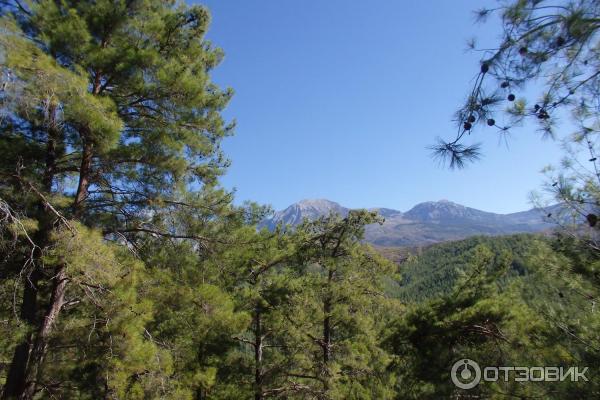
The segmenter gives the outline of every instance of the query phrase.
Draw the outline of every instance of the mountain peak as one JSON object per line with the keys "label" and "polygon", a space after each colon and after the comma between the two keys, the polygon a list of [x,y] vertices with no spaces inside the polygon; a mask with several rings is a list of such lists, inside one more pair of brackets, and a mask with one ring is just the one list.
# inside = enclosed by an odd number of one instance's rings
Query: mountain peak
{"label": "mountain peak", "polygon": [[[371,208],[372,211],[376,211],[386,219],[383,225],[376,224],[367,226],[365,230],[365,240],[376,245],[387,246],[412,246],[465,238],[474,235],[495,235],[526,232],[537,232],[549,229],[551,225],[544,221],[542,213],[538,210],[532,210],[505,215],[482,211],[455,203],[446,199],[419,203],[405,213],[396,210],[384,208]],[[259,226],[272,229],[281,224],[294,226],[302,223],[305,219],[312,220],[331,214],[336,214],[345,217],[350,210],[336,202],[326,199],[305,199],[291,205],[285,209],[274,213],[272,217],[265,219]]]}
{"label": "mountain peak", "polygon": [[337,203],[326,199],[304,199],[287,207],[287,208],[281,211],[275,212],[273,216],[267,220],[263,221],[262,226],[265,226],[271,229],[281,223],[285,224],[296,225],[302,223],[304,219],[314,220],[322,216],[332,214],[338,214],[344,217],[348,214],[349,209],[344,207]]}
{"label": "mountain peak", "polygon": [[466,208],[466,207],[458,203],[451,201],[447,199],[441,199],[437,201],[427,201],[420,203],[419,203],[413,207],[429,205],[427,206],[453,206],[457,207]]}
{"label": "mountain peak", "polygon": [[327,199],[304,199],[292,205],[292,206],[296,205],[300,207],[306,208],[309,207],[320,208],[324,208],[341,207],[339,203],[334,202]]}
{"label": "mountain peak", "polygon": [[496,214],[486,212],[467,207],[444,199],[436,202],[432,201],[420,203],[414,206],[414,207],[404,214],[406,218],[423,222],[428,221],[448,221],[461,219],[474,220],[479,220],[493,218]]}

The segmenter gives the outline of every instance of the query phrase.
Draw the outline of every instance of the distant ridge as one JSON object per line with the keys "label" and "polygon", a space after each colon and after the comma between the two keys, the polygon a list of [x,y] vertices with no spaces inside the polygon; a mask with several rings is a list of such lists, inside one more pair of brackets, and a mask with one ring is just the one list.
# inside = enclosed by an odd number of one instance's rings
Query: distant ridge
{"label": "distant ridge", "polygon": [[[500,214],[483,211],[461,205],[448,200],[422,202],[405,212],[387,208],[370,208],[385,218],[385,224],[366,226],[365,241],[382,246],[417,246],[465,238],[476,235],[497,235],[540,232],[551,229],[553,224],[545,220],[545,213],[538,209],[532,209],[525,211],[507,214]],[[304,219],[312,220],[333,213],[346,216],[350,209],[328,199],[306,199],[291,205],[283,210],[275,212],[272,216],[261,222],[260,227],[266,227],[272,230],[279,224],[299,225]],[[556,205],[545,210],[551,213],[561,207]]]}

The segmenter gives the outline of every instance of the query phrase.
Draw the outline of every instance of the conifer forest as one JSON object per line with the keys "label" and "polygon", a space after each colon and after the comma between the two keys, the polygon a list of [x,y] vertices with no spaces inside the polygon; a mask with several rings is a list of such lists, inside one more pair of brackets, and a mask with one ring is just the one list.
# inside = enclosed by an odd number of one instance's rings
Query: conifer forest
{"label": "conifer forest", "polygon": [[[596,0],[505,0],[475,11],[477,21],[499,29],[493,48],[470,47],[481,61],[470,66],[473,79],[462,82],[464,102],[455,104],[445,132],[423,133],[430,144],[421,164],[439,164],[445,173],[480,167],[489,151],[472,139],[488,136],[506,137],[520,126],[531,126],[549,141],[562,142],[562,157],[540,175],[542,195],[531,197],[540,228],[515,215],[509,224],[447,201],[403,214],[356,208],[310,214],[300,206],[297,220],[274,219],[271,205],[244,199],[223,183],[231,163],[225,144],[236,141],[236,121],[226,113],[235,91],[212,80],[229,51],[206,37],[215,26],[209,5],[171,0],[1,0],[0,5],[0,400],[66,399],[171,399],[175,400],[234,399],[600,399],[600,195],[600,135],[600,3]],[[466,389],[454,381],[468,381],[473,369],[452,366],[460,360],[474,360],[481,367],[477,385]],[[410,235],[384,241],[395,220]],[[528,372],[528,380],[519,379],[519,366]],[[354,191],[369,191],[357,183]]]}

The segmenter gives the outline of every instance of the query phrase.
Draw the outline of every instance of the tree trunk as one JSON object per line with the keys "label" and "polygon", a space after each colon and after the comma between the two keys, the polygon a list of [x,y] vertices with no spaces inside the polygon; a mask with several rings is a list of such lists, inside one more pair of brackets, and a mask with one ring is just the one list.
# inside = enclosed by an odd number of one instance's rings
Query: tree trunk
{"label": "tree trunk", "polygon": [[255,343],[254,347],[255,353],[255,400],[263,400],[263,376],[262,372],[263,342],[261,320],[261,313],[258,305],[255,309],[255,315],[254,319],[255,325],[254,329],[255,339]]}
{"label": "tree trunk", "polygon": [[83,205],[88,195],[88,191],[90,183],[93,152],[93,146],[87,135],[81,135],[84,142],[83,147],[78,186],[73,207],[75,217],[78,218],[83,210]]}
{"label": "tree trunk", "polygon": [[329,269],[328,276],[326,294],[323,303],[323,334],[321,346],[323,353],[323,363],[322,368],[324,391],[328,392],[330,388],[330,373],[329,366],[332,356],[332,323],[331,319],[332,303],[331,287],[334,275],[333,270]]}
{"label": "tree trunk", "polygon": [[[60,133],[56,127],[56,122],[51,122],[51,126],[48,131],[48,141],[46,149],[46,153],[45,168],[42,180],[43,189],[46,193],[50,193],[52,190],[52,186],[55,175],[56,169],[57,148],[60,137]],[[51,110],[52,115],[56,114],[55,106]]]}
{"label": "tree trunk", "polygon": [[[91,138],[91,133],[89,127],[85,127],[80,130],[80,135],[83,145],[78,185],[73,209],[75,218],[79,218],[83,209],[83,202],[87,199],[92,169],[93,145]],[[94,78],[92,86],[92,95],[98,95],[101,89],[102,75],[101,71],[94,71]],[[103,46],[106,41],[103,40]]]}
{"label": "tree trunk", "polygon": [[331,322],[329,314],[331,310],[331,305],[329,300],[325,300],[324,305],[324,314],[326,315],[323,321],[323,360],[324,364],[328,364],[331,358]]}
{"label": "tree trunk", "polygon": [[328,276],[328,280],[327,284],[328,288],[328,293],[327,293],[323,303],[323,311],[324,315],[323,324],[323,362],[326,366],[328,364],[331,358],[332,335],[331,322],[331,295],[330,291],[333,278],[333,271],[329,269]]}
{"label": "tree trunk", "polygon": [[[40,229],[34,236],[34,241],[39,249],[35,252],[33,270],[29,276],[25,279],[20,314],[20,318],[32,327],[37,326],[38,302],[38,285],[42,277],[42,273],[37,262],[41,256],[41,249],[45,248],[48,242],[52,224],[51,218],[48,214],[42,201],[40,201],[37,206]],[[30,357],[34,339],[33,331],[30,331],[21,343],[15,348],[1,397],[2,400],[15,399],[20,398],[26,386],[26,373],[30,363]],[[48,126],[48,138],[46,150],[45,168],[42,178],[43,192],[51,193],[56,168],[57,148],[60,137],[60,133],[55,122],[56,106],[50,108],[49,114],[53,117]]]}
{"label": "tree trunk", "polygon": [[[8,372],[6,381],[2,395],[2,400],[16,399],[20,396],[24,389],[26,384],[26,372],[33,340],[33,331],[27,334],[24,340],[15,349],[11,363]],[[20,318],[31,326],[35,326],[38,306],[37,301],[37,296],[38,284],[41,277],[37,265],[27,281],[26,279],[20,311]]]}
{"label": "tree trunk", "polygon": [[[39,321],[39,312],[38,287],[43,278],[43,273],[39,264],[39,260],[42,256],[41,251],[47,246],[52,228],[52,221],[46,213],[40,217],[40,229],[34,237],[34,241],[38,247],[34,255],[35,256],[33,270],[29,276],[24,279],[24,284],[22,301],[20,309],[20,318],[28,324],[31,330],[20,344],[15,349],[9,369],[1,398],[2,400],[17,399],[22,399],[26,389],[30,383],[27,379],[32,377],[28,372],[32,367],[32,363],[36,363],[36,357],[34,357],[36,343],[38,339],[35,334],[37,326],[37,336],[41,332],[46,322],[44,321]],[[51,303],[50,309],[54,301],[54,288]],[[51,317],[55,320],[55,315]]]}
{"label": "tree trunk", "polygon": [[68,280],[66,272],[66,264],[62,263],[57,269],[53,280],[53,287],[49,306],[37,334],[29,359],[29,366],[26,375],[26,384],[21,397],[22,400],[31,400],[35,394],[41,371],[48,344],[48,340],[55,322],[64,304],[64,299]]}

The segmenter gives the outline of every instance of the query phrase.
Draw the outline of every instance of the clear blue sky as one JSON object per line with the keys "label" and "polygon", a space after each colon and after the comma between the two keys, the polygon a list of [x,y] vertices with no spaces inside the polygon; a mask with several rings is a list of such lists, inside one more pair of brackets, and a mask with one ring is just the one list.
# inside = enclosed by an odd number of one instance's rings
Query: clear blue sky
{"label": "clear blue sky", "polygon": [[226,140],[224,150],[233,163],[223,181],[224,187],[237,189],[237,201],[252,200],[280,209],[304,198],[328,198],[349,207],[386,207],[405,210],[422,201],[446,199],[487,211],[512,212],[529,208],[528,193],[541,185],[542,177],[538,171],[545,165],[559,160],[560,154],[557,143],[542,140],[533,126],[514,131],[507,150],[491,130],[480,129],[476,136],[484,142],[484,159],[465,170],[452,171],[435,164],[426,148],[438,136],[450,137],[455,131],[451,116],[464,97],[478,69],[479,55],[465,51],[467,38],[478,36],[484,45],[494,43],[499,26],[492,22],[482,26],[474,23],[472,11],[483,5],[482,1],[432,1],[262,0],[206,0],[199,2],[211,9],[212,21],[208,38],[226,52],[225,61],[212,74],[218,85],[232,87],[236,93],[224,116],[238,122],[235,136]]}

